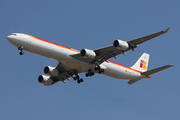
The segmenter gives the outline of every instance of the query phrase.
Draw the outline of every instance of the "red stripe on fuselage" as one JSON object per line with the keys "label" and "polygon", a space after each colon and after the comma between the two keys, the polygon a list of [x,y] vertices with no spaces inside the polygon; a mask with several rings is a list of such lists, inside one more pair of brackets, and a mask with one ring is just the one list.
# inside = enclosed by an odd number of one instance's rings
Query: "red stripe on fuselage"
{"label": "red stripe on fuselage", "polygon": [[142,72],[131,68],[118,63],[117,63],[110,61],[108,62],[111,63],[125,68],[136,72],[138,73],[142,73]]}
{"label": "red stripe on fuselage", "polygon": [[34,36],[28,35],[29,36],[33,38],[44,42],[58,46],[64,48],[75,52],[80,53],[80,51],[74,49],[61,45],[48,41]]}

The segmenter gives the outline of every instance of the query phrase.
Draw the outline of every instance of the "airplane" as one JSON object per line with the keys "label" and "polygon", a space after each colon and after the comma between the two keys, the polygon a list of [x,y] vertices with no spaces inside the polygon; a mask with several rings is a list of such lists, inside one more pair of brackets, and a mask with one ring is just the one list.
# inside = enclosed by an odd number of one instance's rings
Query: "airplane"
{"label": "airplane", "polygon": [[78,73],[85,73],[85,77],[90,77],[96,74],[102,74],[113,78],[129,80],[128,83],[130,85],[144,78],[150,78],[150,75],[173,66],[174,65],[167,65],[150,70],[147,70],[148,68],[149,59],[150,55],[144,52],[142,55],[132,67],[129,67],[107,60],[113,57],[117,59],[117,55],[122,54],[126,55],[125,51],[126,52],[130,50],[134,51],[140,44],[149,40],[165,33],[171,28],[169,26],[167,29],[139,38],[127,41],[125,41],[118,39],[114,40],[113,45],[92,50],[84,48],[80,51],[61,45],[42,39],[33,36],[28,34],[20,33],[13,33],[7,36],[7,39],[9,42],[20,50],[19,54],[22,55],[24,54],[24,51],[26,51],[50,58],[58,61],[58,65],[56,67],[48,66],[44,67],[44,73],[47,75],[40,75],[38,78],[38,82],[46,86],[50,86],[60,81],[66,83],[65,79],[70,81],[70,76],[78,83],[84,82]]}

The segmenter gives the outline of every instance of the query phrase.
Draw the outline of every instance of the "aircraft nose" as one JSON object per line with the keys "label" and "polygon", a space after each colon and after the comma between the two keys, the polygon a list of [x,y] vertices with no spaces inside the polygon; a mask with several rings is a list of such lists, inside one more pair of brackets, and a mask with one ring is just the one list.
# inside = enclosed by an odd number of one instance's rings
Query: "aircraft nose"
{"label": "aircraft nose", "polygon": [[9,35],[6,37],[9,42],[14,45],[17,41],[13,35]]}
{"label": "aircraft nose", "polygon": [[9,42],[12,41],[12,37],[13,36],[9,35],[8,34],[7,39]]}

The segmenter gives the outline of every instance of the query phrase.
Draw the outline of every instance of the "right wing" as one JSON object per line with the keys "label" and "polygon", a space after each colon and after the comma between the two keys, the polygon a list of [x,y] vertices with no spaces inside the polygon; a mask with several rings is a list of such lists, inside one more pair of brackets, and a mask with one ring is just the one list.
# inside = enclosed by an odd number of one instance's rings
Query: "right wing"
{"label": "right wing", "polygon": [[167,31],[171,28],[169,27],[164,30],[157,32],[153,34],[152,34],[142,37],[128,41],[127,40],[128,43],[137,45],[147,41],[160,35],[165,34],[163,33],[169,32]]}
{"label": "right wing", "polygon": [[138,47],[138,45],[149,40],[165,33],[171,28],[169,26],[167,29],[157,32],[153,34],[148,35],[146,36],[131,40],[125,42],[127,42],[129,46],[130,47],[126,50],[119,50],[115,47],[113,45],[97,49],[92,50],[96,53],[96,57],[92,59],[82,57],[80,54],[81,53],[70,55],[71,56],[79,60],[90,63],[94,63],[98,62],[100,64],[104,62],[105,61],[106,61],[111,58],[114,57],[116,58],[116,56],[123,53],[124,55],[126,51],[133,50],[137,47]]}

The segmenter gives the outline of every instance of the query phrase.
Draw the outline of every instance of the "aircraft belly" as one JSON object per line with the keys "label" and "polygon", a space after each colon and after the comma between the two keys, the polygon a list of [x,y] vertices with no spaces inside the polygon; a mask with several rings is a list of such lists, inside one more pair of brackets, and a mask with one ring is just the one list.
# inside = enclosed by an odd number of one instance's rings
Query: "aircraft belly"
{"label": "aircraft belly", "polygon": [[73,68],[71,69],[75,69],[79,71],[80,72],[87,72],[88,70],[92,70],[93,71],[95,66],[93,64],[81,61],[72,57],[68,55],[66,55],[60,62],[67,66]]}

